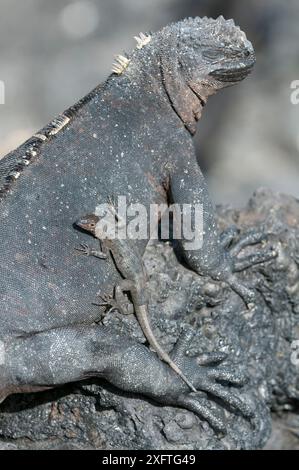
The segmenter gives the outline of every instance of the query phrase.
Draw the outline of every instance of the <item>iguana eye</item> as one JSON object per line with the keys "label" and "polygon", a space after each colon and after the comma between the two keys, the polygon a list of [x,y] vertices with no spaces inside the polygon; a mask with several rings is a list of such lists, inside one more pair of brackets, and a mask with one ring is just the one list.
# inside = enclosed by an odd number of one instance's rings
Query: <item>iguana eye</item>
{"label": "iguana eye", "polygon": [[221,50],[217,49],[204,49],[202,53],[203,57],[207,58],[208,59],[215,60],[220,58],[223,56],[223,52]]}

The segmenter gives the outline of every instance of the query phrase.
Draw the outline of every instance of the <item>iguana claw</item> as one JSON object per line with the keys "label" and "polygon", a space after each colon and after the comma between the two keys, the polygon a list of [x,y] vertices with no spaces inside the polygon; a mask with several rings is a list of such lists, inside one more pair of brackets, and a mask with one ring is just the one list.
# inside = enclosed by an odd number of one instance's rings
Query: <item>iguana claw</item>
{"label": "iguana claw", "polygon": [[236,243],[233,243],[239,231],[233,226],[222,233],[220,240],[223,247],[227,252],[231,261],[231,275],[224,279],[223,280],[243,299],[248,309],[252,309],[255,305],[256,293],[252,288],[245,286],[242,282],[238,280],[234,273],[243,271],[255,265],[270,261],[276,258],[278,254],[276,250],[272,246],[261,249],[251,254],[240,255],[241,251],[247,247],[267,242],[267,233],[251,230],[245,233],[238,239]]}

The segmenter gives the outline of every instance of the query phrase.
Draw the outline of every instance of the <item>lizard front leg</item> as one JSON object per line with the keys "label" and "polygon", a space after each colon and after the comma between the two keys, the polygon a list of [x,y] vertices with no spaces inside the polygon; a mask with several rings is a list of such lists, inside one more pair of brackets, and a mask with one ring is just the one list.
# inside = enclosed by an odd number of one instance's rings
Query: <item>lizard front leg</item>
{"label": "lizard front leg", "polygon": [[92,256],[96,257],[100,259],[107,259],[108,255],[108,251],[106,249],[104,243],[103,245],[101,241],[99,241],[100,247],[101,248],[97,250],[89,247],[89,245],[82,243],[81,242],[80,247],[74,248],[78,251],[87,256]]}
{"label": "lizard front leg", "polygon": [[[191,224],[190,231],[198,239],[199,247],[193,248],[189,240],[183,237],[179,242],[187,262],[191,269],[202,275],[208,275],[215,280],[226,282],[234,291],[240,295],[249,308],[253,305],[255,297],[254,290],[242,284],[238,279],[236,273],[259,263],[271,260],[277,256],[276,251],[268,247],[249,256],[239,256],[242,249],[249,245],[258,244],[267,237],[262,233],[247,233],[230,249],[230,244],[236,235],[236,231],[233,227],[221,236],[216,223],[215,210],[210,198],[205,180],[194,155],[186,166],[186,162],[179,162],[170,175],[170,194],[172,202],[180,205],[184,204],[189,206],[191,213]],[[198,221],[194,215],[196,207],[201,208],[202,217]]]}

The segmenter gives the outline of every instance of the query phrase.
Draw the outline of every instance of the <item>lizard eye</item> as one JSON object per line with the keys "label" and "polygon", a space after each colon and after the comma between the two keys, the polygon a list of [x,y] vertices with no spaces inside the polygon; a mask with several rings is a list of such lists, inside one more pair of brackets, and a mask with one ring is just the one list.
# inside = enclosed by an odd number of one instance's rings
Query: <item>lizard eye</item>
{"label": "lizard eye", "polygon": [[202,53],[203,57],[204,57],[208,59],[215,60],[221,58],[223,55],[222,51],[218,49],[204,49]]}

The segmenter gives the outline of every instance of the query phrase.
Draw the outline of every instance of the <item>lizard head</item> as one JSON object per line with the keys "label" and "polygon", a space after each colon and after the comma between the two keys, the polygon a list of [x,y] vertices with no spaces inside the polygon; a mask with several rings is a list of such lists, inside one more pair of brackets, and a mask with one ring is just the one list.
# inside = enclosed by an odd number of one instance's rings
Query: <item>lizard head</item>
{"label": "lizard head", "polygon": [[215,93],[222,88],[232,85],[244,79],[250,72],[255,62],[255,54],[252,44],[248,41],[244,32],[231,20],[225,20],[222,16],[216,19],[206,18],[190,18],[169,26],[164,29],[165,42],[170,50],[167,54],[163,53],[161,58],[162,72],[164,79],[164,85],[171,103],[189,131],[193,134],[196,129],[195,125],[209,96]]}
{"label": "lizard head", "polygon": [[100,220],[98,216],[94,214],[89,214],[85,215],[76,221],[76,225],[82,229],[94,235],[95,235],[96,226],[99,221]]}
{"label": "lizard head", "polygon": [[217,89],[233,84],[244,79],[250,72],[255,63],[255,53],[252,45],[247,39],[245,34],[239,27],[235,25],[234,20],[225,20],[221,15],[218,19],[200,18],[188,19],[180,23],[180,35],[178,39],[178,59],[184,75],[187,82],[196,83],[200,85],[204,83]]}

